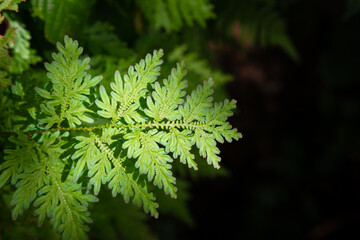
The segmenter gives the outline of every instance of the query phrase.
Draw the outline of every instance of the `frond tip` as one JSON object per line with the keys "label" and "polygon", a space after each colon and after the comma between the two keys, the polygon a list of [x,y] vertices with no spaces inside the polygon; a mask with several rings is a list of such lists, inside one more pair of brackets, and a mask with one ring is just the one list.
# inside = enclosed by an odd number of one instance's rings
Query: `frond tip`
{"label": "frond tip", "polygon": [[60,53],[53,53],[52,56],[54,60],[52,63],[45,63],[45,67],[48,71],[47,75],[52,84],[52,88],[50,92],[44,89],[36,87],[35,90],[40,96],[46,99],[44,103],[40,105],[42,111],[46,117],[39,120],[39,124],[45,124],[45,128],[49,130],[55,123],[59,128],[65,119],[68,125],[73,128],[77,125],[81,125],[81,121],[89,123],[93,123],[93,120],[86,113],[92,112],[83,105],[84,101],[88,101],[88,96],[90,93],[90,88],[94,87],[101,81],[102,77],[98,76],[93,78],[86,72],[90,67],[89,62],[90,58],[80,59],[83,49],[78,46],[78,42],[73,40],[66,35],[64,38],[64,45],[58,42],[57,47]]}

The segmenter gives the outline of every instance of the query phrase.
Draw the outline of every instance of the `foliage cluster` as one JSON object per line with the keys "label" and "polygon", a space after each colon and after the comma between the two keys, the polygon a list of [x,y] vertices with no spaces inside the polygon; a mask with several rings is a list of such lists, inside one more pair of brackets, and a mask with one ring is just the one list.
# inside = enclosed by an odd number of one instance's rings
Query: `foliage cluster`
{"label": "foliage cluster", "polygon": [[[185,91],[186,86],[184,64],[178,64],[169,77],[161,82],[156,81],[160,70],[162,50],[155,51],[147,56],[121,77],[120,72],[115,72],[115,81],[110,84],[112,89],[110,97],[103,85],[99,87],[99,92],[90,92],[100,82],[102,77],[92,77],[86,72],[89,67],[89,58],[81,59],[82,48],[78,48],[78,42],[66,36],[63,44],[57,43],[58,53],[53,55],[54,61],[50,64],[45,64],[51,84],[46,89],[35,87],[37,94],[44,98],[40,106],[27,113],[34,118],[31,124],[27,124],[28,118],[18,115],[10,126],[19,126],[15,129],[4,129],[4,133],[15,135],[8,138],[14,147],[5,149],[5,155],[0,178],[0,188],[9,181],[17,187],[10,202],[13,207],[12,215],[15,220],[33,201],[40,226],[48,216],[56,230],[62,233],[64,239],[83,239],[88,228],[83,224],[91,221],[87,210],[88,202],[96,202],[102,184],[108,184],[113,196],[122,193],[125,203],[131,200],[157,219],[158,213],[154,195],[149,191],[144,177],[172,197],[176,198],[175,178],[171,171],[171,162],[176,159],[192,168],[197,169],[191,149],[196,145],[201,156],[207,159],[208,163],[219,169],[220,156],[216,143],[238,139],[241,135],[226,121],[235,106],[235,100],[212,104],[212,79],[206,81],[188,96]],[[13,86],[11,93],[25,98],[21,83]],[[89,181],[85,191],[81,190],[85,180]],[[88,179],[79,180],[87,175]]]}
{"label": "foliage cluster", "polygon": [[[163,63],[163,49],[157,50],[129,68],[124,75],[116,70],[113,83],[109,81],[109,72],[118,66],[117,61],[123,61],[122,73],[126,64],[133,64],[137,56],[112,31],[112,25],[98,22],[84,30],[80,38],[95,58],[93,72],[102,72],[102,66],[113,66],[103,72],[108,81],[99,86],[102,76],[91,77],[90,57],[82,57],[83,50],[77,42],[66,36],[63,43],[56,43],[58,53],[51,54],[53,61],[45,64],[47,78],[42,70],[30,69],[31,65],[42,60],[30,46],[30,34],[16,14],[4,13],[7,23],[5,35],[1,39],[1,117],[1,142],[4,147],[1,165],[0,186],[5,204],[12,207],[12,219],[17,219],[30,208],[40,226],[49,218],[54,230],[60,233],[64,239],[87,239],[88,224],[92,222],[89,211],[90,203],[97,202],[102,185],[106,184],[114,197],[121,193],[125,203],[131,201],[155,218],[159,216],[154,185],[173,198],[177,198],[176,179],[172,170],[172,161],[177,160],[191,168],[198,169],[195,157],[204,157],[208,163],[218,169],[220,160],[217,142],[236,140],[241,136],[227,121],[235,106],[235,100],[213,103],[213,79],[209,79],[188,93],[184,61],[171,70],[169,76],[161,81],[160,67]],[[69,30],[67,21],[88,15],[84,8],[94,3],[88,0],[88,5],[71,1],[30,1],[34,16],[39,16],[44,22],[45,38],[54,43],[65,33],[74,33],[81,28],[75,24]],[[159,1],[156,8],[144,12],[156,29],[164,29],[168,32],[179,30],[184,23],[191,25],[195,22],[204,25],[206,19],[213,16],[211,5],[204,1],[198,1],[194,7],[191,1],[178,3]],[[172,17],[167,24],[151,17],[159,16],[164,7]],[[18,1],[2,1],[1,9],[17,10]],[[185,210],[185,215],[175,213],[186,222],[192,223]],[[200,7],[204,10],[202,17],[192,11]],[[112,41],[114,45],[102,48],[102,42]],[[172,62],[178,61],[182,58],[174,53]],[[201,60],[200,68],[208,69],[205,62]],[[204,75],[202,70],[193,65],[194,70]],[[9,230],[7,237],[17,238]],[[109,55],[120,46],[120,51]],[[206,70],[206,74],[211,74],[212,70]],[[193,152],[195,148],[199,149],[198,153]],[[99,31],[105,35],[99,37]],[[223,74],[225,80],[230,78]]]}

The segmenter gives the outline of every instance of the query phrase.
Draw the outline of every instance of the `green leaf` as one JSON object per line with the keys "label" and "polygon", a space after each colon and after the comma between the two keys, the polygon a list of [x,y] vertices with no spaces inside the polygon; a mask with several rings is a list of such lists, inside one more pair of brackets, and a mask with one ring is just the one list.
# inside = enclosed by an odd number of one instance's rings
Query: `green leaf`
{"label": "green leaf", "polygon": [[216,141],[212,135],[202,130],[196,128],[195,133],[193,139],[192,137],[193,144],[194,142],[199,149],[199,152],[201,156],[207,159],[208,164],[212,164],[215,168],[220,168],[219,161],[220,163],[221,159],[218,155],[220,152],[216,145]]}
{"label": "green leaf", "polygon": [[89,170],[92,160],[100,153],[99,151],[95,144],[94,139],[95,138],[91,137],[78,136],[74,138],[79,141],[73,148],[77,151],[70,157],[74,160],[78,159],[77,160],[73,173],[73,182],[77,182],[82,175],[86,166]]}
{"label": "green leaf", "polygon": [[8,51],[9,45],[10,44],[14,42],[15,42],[15,35],[16,37],[15,31],[16,33],[15,28],[8,28],[5,34],[5,35],[0,38],[0,68],[8,68],[13,60],[10,56]]}
{"label": "green leaf", "polygon": [[167,132],[163,132],[162,134],[160,143],[165,146],[165,150],[168,154],[168,152],[172,152],[174,158],[180,157],[180,162],[189,166],[187,167],[197,170],[197,165],[194,160],[195,156],[190,152],[192,147],[191,137],[190,137],[192,133],[190,130],[186,130],[180,131],[178,129],[174,128]]}
{"label": "green leaf", "polygon": [[35,91],[42,97],[48,99],[52,99],[52,98],[51,94],[47,91],[41,88],[35,87]]}
{"label": "green leaf", "polygon": [[101,116],[105,118],[111,118],[116,116],[116,106],[117,108],[116,100],[115,102],[112,98],[111,103],[110,102],[108,95],[106,92],[105,88],[101,85],[99,89],[101,100],[96,100],[95,102],[98,107],[104,110],[100,110],[96,112]]}
{"label": "green leaf", "polygon": [[158,186],[160,188],[164,188],[165,193],[171,195],[171,197],[176,198],[176,188],[174,185],[176,180],[171,171],[170,172],[171,166],[169,163],[173,160],[165,153],[164,149],[159,147],[158,142],[160,142],[160,135],[158,134],[156,128],[148,132],[134,132],[126,134],[123,138],[127,140],[123,143],[123,148],[128,148],[128,157],[131,158],[133,157],[138,159],[135,164],[135,168],[139,168],[140,173],[147,174],[149,181],[153,181],[154,185]]}
{"label": "green leaf", "polygon": [[188,26],[192,26],[195,22],[200,24],[204,28],[206,20],[214,17],[213,8],[212,4],[207,0],[161,0],[151,1],[141,0],[137,0],[138,5],[142,10],[152,26],[156,29],[165,29],[167,33],[178,31],[182,28],[185,22]]}
{"label": "green leaf", "polygon": [[169,60],[173,64],[177,62],[185,62],[188,72],[187,76],[188,90],[196,89],[197,85],[202,84],[202,80],[211,78],[214,79],[214,92],[215,90],[214,99],[216,100],[220,100],[226,97],[227,95],[224,84],[232,80],[233,76],[228,74],[224,73],[218,69],[211,65],[211,63],[207,60],[199,57],[197,53],[190,51],[187,45],[183,44],[184,45],[177,46],[167,55]]}
{"label": "green leaf", "polygon": [[50,42],[55,43],[58,41],[62,40],[64,35],[70,35],[75,37],[79,37],[90,11],[90,8],[93,2],[92,0],[79,0],[75,1],[71,0],[32,0],[31,3],[33,8],[34,14],[44,20],[45,24],[45,36]]}
{"label": "green leaf", "polygon": [[211,96],[213,92],[213,91],[212,87],[213,83],[212,79],[208,79],[210,80],[203,82],[203,86],[199,85],[196,90],[192,92],[192,94],[187,96],[186,101],[184,104],[179,107],[179,111],[182,117],[184,122],[188,122],[189,123],[195,120],[196,121],[203,121],[208,109],[212,106],[212,100],[213,100]]}
{"label": "green leaf", "polygon": [[44,128],[48,129],[56,123],[59,127],[64,120],[67,120],[68,125],[73,128],[81,124],[81,120],[88,123],[93,123],[93,120],[86,113],[91,111],[84,106],[84,101],[87,101],[90,93],[90,88],[94,87],[101,81],[102,77],[98,76],[93,78],[85,72],[90,68],[89,63],[90,59],[86,58],[81,60],[79,58],[83,50],[81,47],[78,47],[78,42],[73,40],[67,36],[65,36],[64,41],[65,44],[57,43],[57,47],[60,52],[52,54],[54,61],[50,64],[46,63],[45,66],[48,71],[48,76],[51,80],[52,84],[52,91],[50,92],[40,88],[35,88],[36,92],[41,96],[49,100],[40,106],[43,113],[50,116],[38,120],[42,124],[46,124]]}
{"label": "green leaf", "polygon": [[9,10],[18,11],[18,4],[26,0],[3,0],[1,4],[0,2],[0,13],[3,10]]}
{"label": "green leaf", "polygon": [[94,202],[98,200],[95,197],[87,194],[82,194],[80,189],[81,185],[76,183],[76,185],[71,182],[62,183],[59,176],[55,174],[55,169],[50,169],[51,173],[51,184],[43,187],[39,192],[39,196],[35,202],[34,205],[39,208],[34,212],[39,218],[39,224],[42,224],[46,216],[50,217],[55,229],[62,233],[63,239],[87,239],[86,232],[90,229],[83,223],[90,223],[91,221],[87,208],[88,202]]}
{"label": "green leaf", "polygon": [[50,182],[46,173],[46,165],[38,163],[31,166],[29,170],[20,175],[21,180],[16,184],[16,190],[12,197],[11,204],[14,208],[12,214],[12,218],[15,220],[18,216],[23,214],[24,209],[28,209],[31,203],[37,196],[37,191],[47,183]]}
{"label": "green leaf", "polygon": [[9,63],[7,69],[10,73],[14,73],[19,74],[26,70],[30,68],[30,64],[34,64],[40,61],[42,59],[36,55],[36,51],[30,48],[30,44],[31,36],[29,31],[25,29],[24,25],[17,21],[12,20],[8,15],[4,15],[9,22],[10,27],[16,29],[14,36],[14,41],[9,42],[9,48],[11,51],[12,59]]}
{"label": "green leaf", "polygon": [[123,196],[124,200],[127,204],[133,197],[133,202],[137,204],[139,207],[142,206],[145,212],[149,212],[152,216],[157,217],[158,213],[156,209],[158,206],[152,193],[148,193],[147,188],[140,185],[133,177],[133,173],[128,173],[122,163],[125,159],[116,158],[113,150],[108,147],[113,142],[112,138],[119,133],[119,130],[112,128],[104,128],[100,137],[93,133],[88,137],[80,136],[76,139],[80,142],[74,146],[76,150],[71,159],[75,159],[79,158],[75,167],[73,178],[75,183],[83,173],[85,165],[89,170],[88,176],[90,179],[89,183],[93,185],[95,196],[99,193],[102,184],[108,183],[109,188],[112,189],[112,193],[114,197],[120,192]]}
{"label": "green leaf", "polygon": [[21,173],[26,171],[30,168],[32,163],[38,161],[38,158],[36,152],[28,138],[25,134],[20,134],[15,137],[11,136],[8,140],[19,147],[12,149],[5,149],[4,151],[6,155],[4,157],[5,161],[1,164],[1,168],[2,172],[0,176],[0,188],[11,178],[11,184],[15,185],[17,181],[21,178]]}
{"label": "green leaf", "polygon": [[162,64],[161,56],[162,58],[164,52],[160,49],[159,51],[154,50],[153,55],[149,54],[134,67],[130,67],[127,74],[125,74],[122,78],[119,72],[115,72],[115,82],[111,83],[112,92],[111,93],[112,98],[110,103],[109,97],[106,93],[105,89],[101,88],[100,91],[102,101],[96,101],[97,106],[102,110],[98,112],[102,117],[111,118],[114,124],[123,118],[127,123],[132,124],[136,122],[143,122],[144,120],[136,110],[140,107],[140,98],[148,93],[147,85],[153,83],[160,73],[160,67],[158,66]]}
{"label": "green leaf", "polygon": [[142,187],[138,182],[133,179],[133,175],[131,173],[127,173],[125,167],[122,165],[123,159],[115,158],[114,153],[106,144],[106,140],[118,133],[116,129],[105,129],[102,136],[102,139],[95,137],[96,144],[101,151],[112,164],[115,167],[109,172],[105,180],[109,182],[109,187],[112,191],[113,196],[116,196],[119,191],[123,195],[125,203],[129,202],[131,196],[133,198],[133,202],[137,204],[140,208],[142,205],[145,212],[150,212],[151,216],[157,217],[158,213],[156,209],[159,205],[155,202],[155,198],[152,193],[148,193],[147,188]]}
{"label": "green leaf", "polygon": [[184,90],[187,86],[186,81],[183,81],[183,77],[184,77],[186,73],[184,69],[184,63],[181,64],[178,64],[177,69],[172,69],[171,74],[168,79],[164,79],[162,87],[157,81],[154,85],[154,90],[156,90],[152,92],[152,97],[147,97],[147,103],[148,109],[145,109],[145,113],[150,117],[154,118],[156,121],[160,122],[165,118],[169,120],[177,120],[181,118],[180,114],[177,110],[178,105],[182,104],[185,101],[182,99],[186,93]]}

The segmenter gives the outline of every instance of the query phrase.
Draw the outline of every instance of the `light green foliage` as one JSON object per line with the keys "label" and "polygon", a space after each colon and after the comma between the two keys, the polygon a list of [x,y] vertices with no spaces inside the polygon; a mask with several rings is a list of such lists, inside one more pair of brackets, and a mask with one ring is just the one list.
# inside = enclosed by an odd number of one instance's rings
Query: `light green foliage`
{"label": "light green foliage", "polygon": [[158,75],[161,73],[159,65],[163,64],[161,58],[163,54],[162,51],[154,51],[153,55],[148,54],[145,59],[140,61],[140,63],[135,65],[135,67],[130,67],[127,74],[125,74],[122,80],[119,72],[115,72],[115,82],[111,83],[112,90],[111,95],[111,102],[108,95],[106,92],[104,87],[100,86],[100,94],[101,100],[96,101],[97,106],[101,109],[98,113],[102,117],[111,119],[114,124],[122,118],[128,123],[140,122],[144,121],[143,117],[136,111],[140,105],[140,98],[145,96],[148,92],[147,85],[153,83]]}
{"label": "light green foliage", "polygon": [[79,57],[82,52],[82,48],[78,48],[78,43],[67,37],[65,37],[65,44],[63,45],[59,43],[56,45],[60,53],[52,55],[54,60],[51,64],[45,64],[45,66],[48,71],[48,77],[52,80],[53,87],[51,92],[41,88],[36,88],[37,93],[44,98],[50,100],[40,106],[42,110],[48,116],[39,120],[40,124],[46,124],[44,127],[48,129],[55,124],[59,127],[65,118],[71,128],[81,124],[81,120],[92,124],[93,120],[85,114],[90,111],[82,103],[88,99],[87,97],[90,93],[90,88],[96,85],[101,80],[101,76],[93,78],[85,71],[89,69],[89,57],[79,61]]}
{"label": "light green foliage", "polygon": [[[154,51],[122,75],[117,71],[110,85],[111,93],[102,86],[95,90],[102,77],[91,77],[88,73],[90,58],[81,59],[82,48],[78,48],[78,42],[66,36],[63,44],[57,43],[58,53],[52,54],[54,62],[45,64],[50,82],[43,88],[35,88],[36,92],[43,100],[41,104],[27,110],[28,120],[14,130],[11,125],[4,130],[10,135],[5,152],[5,161],[1,164],[0,188],[10,182],[16,188],[11,201],[13,208],[12,217],[16,219],[33,204],[39,225],[49,218],[55,230],[61,233],[64,239],[84,239],[89,228],[86,224],[91,222],[87,208],[88,204],[96,201],[102,186],[106,184],[114,197],[121,194],[126,204],[131,201],[153,217],[158,217],[158,203],[148,184],[151,183],[173,198],[177,197],[176,179],[172,172],[173,161],[179,161],[190,168],[198,169],[193,152],[197,147],[201,156],[206,159],[208,164],[218,169],[220,160],[217,142],[237,140],[242,136],[227,121],[235,107],[235,100],[213,103],[213,81],[209,79],[187,96],[184,63],[178,64],[167,79],[159,80],[163,50]],[[12,86],[12,93],[24,99],[24,92],[20,84]],[[187,214],[178,217],[188,218]]]}
{"label": "light green foliage", "polygon": [[59,157],[63,150],[60,148],[64,143],[62,138],[68,135],[67,131],[61,135],[59,131],[52,133],[47,132],[41,135],[40,138],[35,136],[31,137],[27,134],[19,133],[17,137],[10,137],[10,141],[18,147],[14,149],[6,149],[5,161],[2,165],[3,172],[0,176],[0,186],[3,186],[10,178],[12,184],[16,186],[16,190],[12,197],[11,204],[13,208],[12,216],[15,220],[25,209],[29,208],[30,203],[34,202],[34,206],[38,207],[35,213],[38,217],[39,224],[41,225],[46,217],[49,217],[55,229],[63,233],[64,239],[83,239],[88,228],[84,224],[84,222],[90,222],[89,214],[86,207],[89,202],[97,201],[97,198],[89,194],[82,194],[80,188],[80,184],[75,184],[70,181],[61,181],[61,174],[64,164]]}
{"label": "light green foliage", "polygon": [[137,0],[139,6],[142,10],[146,17],[148,19],[155,29],[165,29],[168,33],[180,30],[184,24],[191,26],[196,22],[204,27],[207,19],[214,18],[213,7],[208,0],[159,0],[151,1],[141,0]]}

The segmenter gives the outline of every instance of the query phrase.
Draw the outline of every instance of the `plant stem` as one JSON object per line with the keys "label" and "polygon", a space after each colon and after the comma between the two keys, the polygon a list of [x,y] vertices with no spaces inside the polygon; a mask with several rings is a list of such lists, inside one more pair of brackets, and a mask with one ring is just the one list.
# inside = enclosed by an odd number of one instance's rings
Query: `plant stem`
{"label": "plant stem", "polygon": [[[29,136],[36,134],[40,134],[48,132],[65,131],[85,131],[90,132],[96,129],[109,128],[136,128],[134,129],[144,128],[173,129],[171,128],[188,129],[193,130],[197,128],[206,126],[207,124],[200,122],[196,121],[191,123],[185,123],[181,121],[170,121],[161,123],[153,121],[149,123],[127,124],[108,123],[108,124],[89,127],[78,127],[74,128],[66,127],[59,127],[34,131],[22,132]],[[18,131],[5,131],[0,133],[0,135],[16,135]]]}

